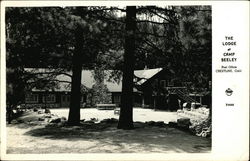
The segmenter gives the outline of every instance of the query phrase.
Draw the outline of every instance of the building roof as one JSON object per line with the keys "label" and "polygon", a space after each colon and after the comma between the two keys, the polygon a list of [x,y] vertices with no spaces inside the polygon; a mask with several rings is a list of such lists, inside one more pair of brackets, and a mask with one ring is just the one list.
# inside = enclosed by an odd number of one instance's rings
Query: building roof
{"label": "building roof", "polygon": [[141,79],[136,83],[139,85],[141,85],[156,74],[160,72],[162,69],[163,68],[156,68],[154,69],[140,70],[136,70],[134,71],[134,75],[139,78]]}
{"label": "building roof", "polygon": [[[162,70],[162,68],[157,68],[155,69],[140,70],[136,70],[135,69],[134,74],[138,79],[139,77],[139,81],[137,81],[137,84],[140,85],[147,81],[149,79]],[[66,75],[62,74],[55,77],[57,78],[54,79],[61,81],[56,88],[52,89],[55,91],[70,91],[71,88],[69,84],[65,82],[71,82],[71,77],[70,77]],[[83,70],[82,73],[82,77],[81,82],[83,86],[89,89],[91,89],[94,84],[95,84],[95,80],[93,76],[93,70]],[[122,90],[122,81],[117,82],[113,81],[112,82],[105,79],[104,82],[110,92],[121,92]],[[52,69],[44,69],[38,68],[40,69],[29,68],[25,68],[25,70],[31,72],[35,73],[40,72],[38,73],[46,72],[50,72],[54,70]],[[110,70],[106,70],[105,73],[108,74],[110,73]],[[43,90],[33,89],[33,91],[41,91]],[[67,72],[67,74],[71,74],[73,72]],[[137,92],[137,89],[134,89],[134,92]]]}

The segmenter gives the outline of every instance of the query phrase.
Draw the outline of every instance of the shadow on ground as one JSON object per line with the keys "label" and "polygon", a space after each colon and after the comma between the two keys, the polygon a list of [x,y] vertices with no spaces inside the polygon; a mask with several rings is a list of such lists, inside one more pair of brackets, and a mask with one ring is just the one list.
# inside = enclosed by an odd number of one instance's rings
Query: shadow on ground
{"label": "shadow on ground", "polygon": [[211,138],[202,138],[169,126],[161,122],[147,122],[149,123],[135,122],[134,124],[136,128],[132,130],[125,130],[117,129],[117,119],[106,119],[106,121],[102,120],[101,123],[97,123],[82,120],[80,126],[65,126],[65,120],[57,123],[50,123],[54,118],[55,122],[59,118],[54,115],[42,114],[38,114],[35,112],[30,112],[23,115],[13,122],[13,124],[7,125],[7,153],[16,154],[32,154],[63,153],[141,153],[198,153],[211,152]]}
{"label": "shadow on ground", "polygon": [[[60,146],[60,141],[65,141],[70,144],[74,144],[72,147],[77,146],[74,143],[78,144],[79,147],[73,148],[62,149],[57,152],[83,152],[81,151],[97,153],[103,152],[110,153],[135,153],[158,152],[166,152],[189,153],[195,153],[210,152],[211,148],[211,139],[198,137],[171,127],[165,126],[163,127],[147,126],[143,123],[139,123],[140,126],[132,130],[125,130],[117,129],[116,126],[117,124],[98,123],[92,124],[83,124],[80,126],[74,126],[72,127],[51,125],[32,129],[24,133],[24,135],[35,137],[40,139],[49,140],[53,142],[53,149],[57,149],[54,147]],[[39,145],[36,146],[39,148]]]}

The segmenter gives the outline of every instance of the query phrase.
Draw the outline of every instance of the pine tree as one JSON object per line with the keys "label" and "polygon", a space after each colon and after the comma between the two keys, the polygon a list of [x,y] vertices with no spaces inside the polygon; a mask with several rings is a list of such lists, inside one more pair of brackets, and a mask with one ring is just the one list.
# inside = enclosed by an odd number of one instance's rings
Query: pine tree
{"label": "pine tree", "polygon": [[118,126],[119,129],[131,129],[134,127],[133,124],[133,85],[134,71],[134,67],[135,43],[135,39],[136,19],[136,7],[134,6],[127,6],[126,9],[126,27],[125,44],[124,63],[123,72],[122,89],[121,104],[121,108]]}

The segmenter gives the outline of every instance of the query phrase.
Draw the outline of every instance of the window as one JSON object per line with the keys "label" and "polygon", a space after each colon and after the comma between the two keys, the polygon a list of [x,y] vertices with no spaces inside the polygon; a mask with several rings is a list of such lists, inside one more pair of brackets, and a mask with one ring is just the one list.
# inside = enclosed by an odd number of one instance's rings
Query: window
{"label": "window", "polygon": [[62,95],[62,102],[70,102],[70,95]]}
{"label": "window", "polygon": [[25,102],[28,103],[38,103],[38,94],[27,94],[25,97]]}
{"label": "window", "polygon": [[[47,97],[43,96],[43,102],[46,103],[54,103],[55,101],[55,95],[53,94],[49,94],[47,95],[45,96]],[[46,101],[45,99],[46,97]]]}
{"label": "window", "polygon": [[114,103],[120,103],[121,99],[120,95],[114,95],[113,100],[114,98]]}
{"label": "window", "polygon": [[161,80],[160,83],[161,88],[162,87],[166,87],[166,80]]}

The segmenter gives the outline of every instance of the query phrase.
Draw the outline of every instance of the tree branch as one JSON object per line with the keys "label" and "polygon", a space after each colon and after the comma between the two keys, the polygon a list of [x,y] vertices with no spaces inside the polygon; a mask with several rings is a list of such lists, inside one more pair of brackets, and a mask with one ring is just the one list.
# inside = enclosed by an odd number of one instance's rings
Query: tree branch
{"label": "tree branch", "polygon": [[151,23],[161,25],[169,24],[167,23],[159,22],[147,20],[139,20],[135,22],[140,23]]}
{"label": "tree branch", "polygon": [[71,81],[59,80],[49,80],[52,82],[67,83],[71,84],[72,82]]}
{"label": "tree branch", "polygon": [[167,38],[167,36],[155,34],[154,33],[144,32],[139,31],[137,34],[148,35],[155,36],[156,37]]}
{"label": "tree branch", "polygon": [[156,45],[151,42],[147,40],[142,40],[151,47],[159,51],[163,51],[156,46]]}
{"label": "tree branch", "polygon": [[174,10],[160,7],[154,6],[150,6],[146,7],[142,7],[137,9],[138,12],[141,12],[146,10],[147,11],[154,9],[155,10],[163,12],[174,12]]}
{"label": "tree branch", "polygon": [[98,18],[102,20],[111,21],[122,23],[126,23],[125,22],[119,19],[115,19],[102,16],[96,16],[94,17]]}
{"label": "tree branch", "polygon": [[151,9],[149,9],[149,12],[151,12],[157,16],[169,22],[169,21],[170,20],[165,17],[159,14]]}
{"label": "tree branch", "polygon": [[118,10],[122,12],[127,12],[125,11],[127,10],[116,7],[112,7],[108,8],[96,9],[93,10],[96,11],[107,11]]}
{"label": "tree branch", "polygon": [[64,72],[38,72],[36,73],[29,73],[33,75],[45,74],[49,74],[47,75],[51,74],[64,75],[69,76],[67,77],[71,77],[73,76],[69,74]]}
{"label": "tree branch", "polygon": [[[54,79],[56,80],[46,80],[49,82],[54,82],[67,83],[71,84],[71,82],[69,81],[62,80],[58,80]],[[35,84],[39,82],[39,81],[43,81],[44,80],[40,80],[36,81],[26,82],[26,84]],[[33,88],[32,86],[31,88]]]}

